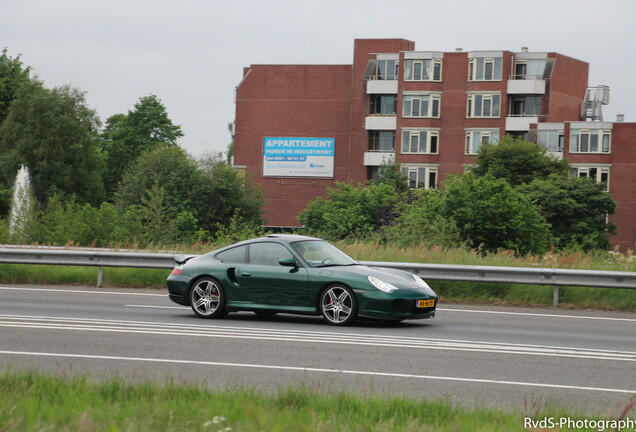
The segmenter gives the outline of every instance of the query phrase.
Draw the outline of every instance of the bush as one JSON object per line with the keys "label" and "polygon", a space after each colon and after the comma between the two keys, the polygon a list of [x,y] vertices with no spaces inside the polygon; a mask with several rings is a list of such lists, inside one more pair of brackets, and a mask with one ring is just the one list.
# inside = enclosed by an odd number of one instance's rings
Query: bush
{"label": "bush", "polygon": [[319,198],[309,203],[306,209],[297,218],[305,225],[307,234],[334,240],[350,239],[355,240],[362,240],[370,238],[377,234],[378,230],[392,219],[393,210],[402,197],[390,184],[372,184],[365,189],[360,185],[355,186],[344,183],[337,183],[336,188],[328,188],[328,200]]}
{"label": "bush", "polygon": [[399,215],[395,220],[394,224],[385,228],[385,237],[387,241],[403,247],[417,245],[422,243],[455,248],[465,246],[466,242],[462,240],[460,231],[454,219],[443,215],[444,211],[444,198],[442,192],[431,190],[420,190],[415,195],[415,199],[410,203],[404,203],[395,210]]}
{"label": "bush", "polygon": [[548,249],[549,226],[537,207],[526,196],[512,188],[505,179],[496,179],[490,174],[480,177],[468,173],[457,176],[451,176],[445,183],[444,213],[447,218],[452,218],[456,221],[463,239],[474,248],[482,248],[486,251],[495,251],[500,248],[514,250],[522,254],[544,252]]}

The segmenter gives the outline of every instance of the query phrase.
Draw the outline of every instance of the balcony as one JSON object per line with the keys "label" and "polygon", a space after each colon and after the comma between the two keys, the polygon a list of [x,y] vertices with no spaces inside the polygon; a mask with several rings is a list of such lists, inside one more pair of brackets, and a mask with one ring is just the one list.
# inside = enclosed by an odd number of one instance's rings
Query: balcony
{"label": "balcony", "polygon": [[529,131],[530,127],[530,124],[535,124],[539,122],[539,116],[512,116],[510,115],[506,117],[505,128],[506,131],[514,132],[521,131]]}
{"label": "balcony", "polygon": [[528,77],[524,79],[515,79],[516,75],[512,75],[507,83],[507,94],[545,94],[546,90],[546,81],[542,79],[538,78],[533,79]]}
{"label": "balcony", "polygon": [[364,154],[364,166],[380,166],[387,163],[393,163],[395,160],[395,152],[375,151],[366,151]]}
{"label": "balcony", "polygon": [[397,124],[397,115],[368,115],[365,120],[365,130],[396,130]]}
{"label": "balcony", "polygon": [[372,79],[367,82],[366,94],[398,94],[398,80],[376,80]]}

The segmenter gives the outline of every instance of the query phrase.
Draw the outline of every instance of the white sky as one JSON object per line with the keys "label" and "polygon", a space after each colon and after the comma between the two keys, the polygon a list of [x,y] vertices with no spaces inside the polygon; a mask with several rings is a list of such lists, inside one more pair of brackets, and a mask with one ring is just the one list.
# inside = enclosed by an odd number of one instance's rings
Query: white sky
{"label": "white sky", "polygon": [[590,66],[589,85],[605,84],[611,87],[610,103],[603,111],[605,120],[614,121],[618,113],[624,114],[626,123],[636,120],[636,58],[636,0],[481,0],[403,0],[322,0],[318,1],[270,0],[0,0],[0,49],[6,46],[14,59],[19,53],[24,64],[31,67],[48,87],[70,84],[86,92],[89,105],[96,109],[103,123],[114,113],[126,113],[143,96],[154,93],[161,99],[174,123],[181,126],[185,135],[179,143],[195,156],[208,152],[225,150],[231,139],[226,125],[234,119],[233,93],[242,76],[243,67],[253,64],[352,64],[354,38],[403,38],[415,41],[417,50],[454,51],[457,46],[466,50],[518,50],[524,45],[537,52],[554,51],[588,62]]}

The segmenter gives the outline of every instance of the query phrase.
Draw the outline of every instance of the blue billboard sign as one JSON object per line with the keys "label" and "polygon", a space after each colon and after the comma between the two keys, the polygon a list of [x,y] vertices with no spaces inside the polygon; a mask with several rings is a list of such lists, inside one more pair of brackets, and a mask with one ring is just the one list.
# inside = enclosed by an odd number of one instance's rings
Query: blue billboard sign
{"label": "blue billboard sign", "polygon": [[263,164],[263,176],[282,177],[333,177],[335,148],[335,138],[283,137],[264,137]]}

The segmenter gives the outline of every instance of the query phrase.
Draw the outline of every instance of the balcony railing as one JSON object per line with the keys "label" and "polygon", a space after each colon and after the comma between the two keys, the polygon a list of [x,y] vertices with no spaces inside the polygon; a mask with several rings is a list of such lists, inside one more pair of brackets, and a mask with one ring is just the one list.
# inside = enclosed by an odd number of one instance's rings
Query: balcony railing
{"label": "balcony railing", "polygon": [[364,153],[363,164],[366,166],[382,166],[383,164],[392,163],[395,161],[395,151],[367,151]]}
{"label": "balcony railing", "polygon": [[389,80],[398,80],[399,75],[376,75],[378,74],[369,76],[369,80],[382,80],[380,81]]}
{"label": "balcony railing", "polygon": [[508,76],[509,80],[542,80],[544,79],[543,75],[539,75],[521,74],[513,74]]}

